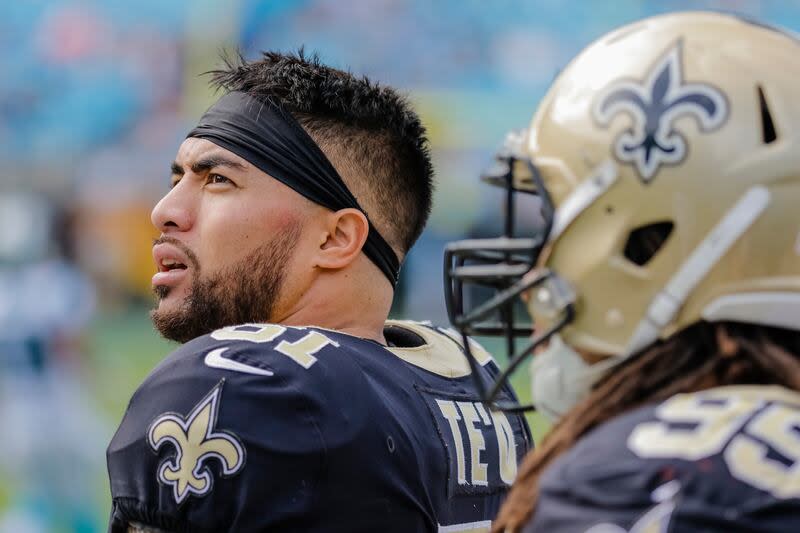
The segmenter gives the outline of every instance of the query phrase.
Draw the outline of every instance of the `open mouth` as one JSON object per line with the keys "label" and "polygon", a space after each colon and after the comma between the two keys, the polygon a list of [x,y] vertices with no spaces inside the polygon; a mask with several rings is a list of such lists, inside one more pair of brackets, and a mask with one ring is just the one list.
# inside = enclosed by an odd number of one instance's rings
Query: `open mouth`
{"label": "open mouth", "polygon": [[183,250],[181,246],[177,243],[165,242],[160,242],[154,245],[153,254],[157,271],[153,277],[152,282],[154,287],[162,286],[173,287],[178,285],[185,279],[188,274],[188,270],[196,265],[196,261],[192,259],[190,252]]}
{"label": "open mouth", "polygon": [[188,266],[174,259],[167,258],[160,260],[159,267],[159,272],[168,272],[176,270],[186,270]]}

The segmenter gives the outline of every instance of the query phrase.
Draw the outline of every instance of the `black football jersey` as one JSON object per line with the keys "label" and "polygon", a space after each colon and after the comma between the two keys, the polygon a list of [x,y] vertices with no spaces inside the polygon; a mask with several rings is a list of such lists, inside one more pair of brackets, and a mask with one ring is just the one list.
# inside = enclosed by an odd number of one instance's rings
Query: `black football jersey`
{"label": "black football jersey", "polygon": [[800,394],[777,386],[731,386],[675,396],[660,404],[643,407],[607,422],[587,435],[545,471],[540,482],[540,498],[532,519],[523,531],[557,533],[599,533],[800,532]]}
{"label": "black football jersey", "polygon": [[[392,347],[322,328],[253,324],[224,328],[185,344],[163,361],[135,392],[107,453],[113,504],[109,532],[125,531],[127,523],[137,522],[175,532],[179,531],[472,532],[487,531],[516,473],[517,463],[532,446],[529,431],[522,416],[489,411],[479,400],[459,338],[454,332],[421,323],[390,321],[384,331]],[[498,371],[490,356],[476,344],[472,348],[487,379]],[[505,388],[504,395],[510,399],[514,392]]]}

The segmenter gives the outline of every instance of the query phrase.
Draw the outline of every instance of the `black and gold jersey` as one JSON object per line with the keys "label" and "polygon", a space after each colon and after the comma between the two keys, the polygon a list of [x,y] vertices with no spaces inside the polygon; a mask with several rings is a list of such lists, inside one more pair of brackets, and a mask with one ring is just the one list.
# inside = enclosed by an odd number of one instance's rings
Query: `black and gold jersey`
{"label": "black and gold jersey", "polygon": [[[375,342],[324,329],[255,324],[225,328],[185,344],[161,363],[136,391],[107,452],[113,504],[110,532],[124,531],[129,522],[139,522],[171,531],[383,531],[387,532],[486,531],[516,473],[517,464],[532,445],[523,417],[488,411],[480,402],[459,339],[450,331],[419,323],[389,322],[385,337],[399,347],[385,347]],[[487,378],[498,371],[490,356],[477,345],[473,347]]]}
{"label": "black and gold jersey", "polygon": [[800,532],[800,394],[777,386],[731,386],[675,396],[660,404],[643,407],[609,421],[591,432],[547,469],[541,478],[539,504],[525,532],[571,533],[764,532]]}

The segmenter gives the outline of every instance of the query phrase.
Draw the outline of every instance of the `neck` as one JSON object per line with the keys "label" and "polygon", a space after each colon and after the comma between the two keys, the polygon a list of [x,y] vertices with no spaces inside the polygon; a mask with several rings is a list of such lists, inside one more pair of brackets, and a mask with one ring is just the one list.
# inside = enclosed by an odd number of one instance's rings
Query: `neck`
{"label": "neck", "polygon": [[393,297],[393,290],[387,279],[367,279],[359,276],[322,273],[298,298],[294,298],[294,304],[283,312],[277,314],[275,322],[286,326],[315,326],[336,331],[386,344],[383,332],[384,323],[388,317]]}

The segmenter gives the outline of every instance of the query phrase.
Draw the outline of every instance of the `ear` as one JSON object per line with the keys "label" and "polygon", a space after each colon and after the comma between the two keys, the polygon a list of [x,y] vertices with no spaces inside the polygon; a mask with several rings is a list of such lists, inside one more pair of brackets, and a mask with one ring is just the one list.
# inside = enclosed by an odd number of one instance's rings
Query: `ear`
{"label": "ear", "polygon": [[327,213],[324,231],[320,239],[320,243],[315,263],[318,267],[326,269],[340,269],[349,265],[358,257],[367,238],[369,230],[369,223],[365,214],[357,209],[349,208]]}

